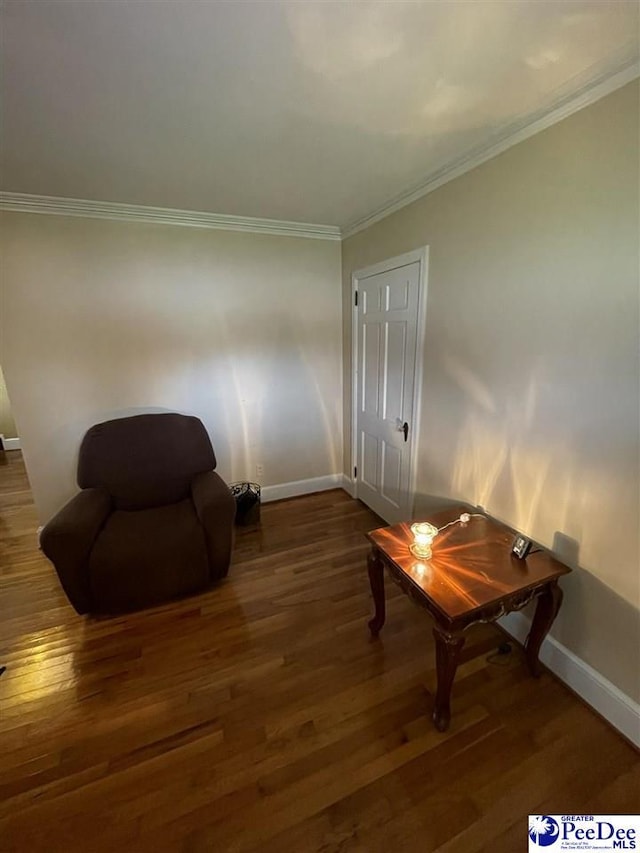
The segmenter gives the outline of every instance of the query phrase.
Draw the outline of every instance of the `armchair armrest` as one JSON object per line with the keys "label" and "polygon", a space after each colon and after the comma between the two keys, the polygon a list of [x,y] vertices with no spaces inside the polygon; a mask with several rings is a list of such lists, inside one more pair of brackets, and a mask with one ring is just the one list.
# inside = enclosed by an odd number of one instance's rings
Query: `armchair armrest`
{"label": "armchair armrest", "polygon": [[85,613],[91,609],[91,598],[89,585],[88,560],[94,542],[112,509],[110,495],[102,489],[89,488],[81,491],[58,512],[45,526],[41,533],[40,541],[41,549],[53,564],[69,600],[78,613]]}
{"label": "armchair armrest", "polygon": [[227,574],[234,537],[234,522],[236,510],[236,504],[228,486],[215,471],[200,473],[194,477],[191,484],[191,495],[198,518],[204,529],[211,574],[211,578],[220,578]]}

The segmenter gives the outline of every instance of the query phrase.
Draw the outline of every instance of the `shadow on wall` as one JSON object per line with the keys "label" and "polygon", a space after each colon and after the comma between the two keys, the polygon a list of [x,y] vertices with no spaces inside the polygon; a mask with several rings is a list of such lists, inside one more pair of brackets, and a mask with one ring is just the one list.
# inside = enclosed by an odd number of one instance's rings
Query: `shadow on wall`
{"label": "shadow on wall", "polygon": [[[572,573],[562,578],[560,584],[564,593],[563,603],[557,618],[551,630],[551,635],[561,644],[598,672],[604,674],[610,682],[636,703],[640,703],[640,611],[590,572],[579,565],[579,542],[556,530],[551,553],[572,569]],[[522,611],[529,619],[533,619],[534,605],[530,605]]]}
{"label": "shadow on wall", "polygon": [[[606,669],[608,678],[634,701],[640,703],[640,611],[591,573],[579,565],[579,542],[556,530],[553,541],[552,552],[558,559],[573,569],[572,573],[562,579],[561,585],[565,593],[562,607],[552,630],[553,636],[568,649],[580,649],[580,657],[601,673]],[[610,649],[615,649],[619,653],[612,659]]]}
{"label": "shadow on wall", "polygon": [[[309,318],[307,306],[242,304],[242,311],[230,309],[213,313],[173,312],[145,300],[124,317],[120,305],[105,304],[97,328],[83,347],[96,346],[89,372],[82,370],[80,358],[74,367],[93,394],[88,402],[92,407],[97,384],[102,406],[118,406],[124,400],[167,401],[178,410],[192,412],[202,419],[218,447],[223,439],[228,444],[218,450],[222,465],[229,465],[228,475],[238,480],[256,475],[252,468],[268,454],[270,466],[279,473],[274,482],[300,478],[286,473],[300,468],[310,456],[323,457],[322,469],[305,475],[328,474],[326,458],[337,459],[338,416],[334,414],[332,428],[325,426],[324,398],[334,396],[339,377],[339,363],[326,350],[326,340],[332,340],[331,318]],[[335,375],[327,376],[319,388],[316,377],[322,373],[326,363],[336,361]],[[117,329],[118,349],[114,352],[112,330]]]}
{"label": "shadow on wall", "polygon": [[[159,310],[144,322],[133,313],[124,316],[107,304],[95,319],[94,330],[80,329],[71,349],[65,340],[52,347],[38,381],[46,383],[48,400],[57,399],[62,405],[52,413],[45,441],[27,445],[27,467],[50,472],[44,491],[34,476],[34,495],[44,520],[74,495],[78,450],[83,435],[94,423],[134,414],[174,411],[195,415],[203,421],[215,449],[221,476],[228,480],[255,480],[257,463],[265,464],[264,485],[321,476],[338,471],[341,451],[339,377],[339,361],[326,345],[330,330],[291,309],[271,317],[248,311],[241,316],[219,315],[191,322]],[[111,337],[112,329],[117,329],[117,347]]]}
{"label": "shadow on wall", "polygon": [[446,509],[468,504],[468,502],[462,499],[455,499],[439,495],[420,493],[415,494],[413,520],[420,520],[427,515]]}
{"label": "shadow on wall", "polygon": [[229,335],[238,342],[237,350],[227,358],[232,384],[232,393],[226,395],[224,411],[228,434],[242,439],[231,442],[231,466],[234,479],[254,479],[256,462],[265,462],[265,485],[338,472],[341,456],[341,397],[334,392],[339,385],[339,365],[323,354],[323,326],[299,317],[273,317],[268,335],[251,334],[241,321]]}
{"label": "shadow on wall", "polygon": [[443,357],[443,373],[432,372],[427,395],[433,402],[424,431],[431,440],[422,455],[420,477],[437,491],[486,508],[491,514],[551,548],[556,529],[579,540],[584,563],[601,569],[599,575],[629,601],[639,602],[640,585],[637,573],[637,543],[630,532],[637,527],[637,485],[629,464],[629,446],[635,439],[626,430],[625,410],[617,419],[603,399],[581,416],[575,400],[585,397],[584,384],[572,379],[571,367],[563,375],[550,374],[541,357],[529,373],[526,381],[505,362],[494,367],[499,395],[483,382],[477,371],[450,357]]}
{"label": "shadow on wall", "polygon": [[[569,442],[560,437],[560,428],[555,433],[552,453],[548,441],[538,443],[536,421],[541,395],[540,369],[534,370],[525,386],[509,389],[499,402],[474,372],[448,357],[445,361],[445,370],[463,393],[461,402],[466,411],[459,430],[451,481],[453,493],[465,494],[473,503],[486,507],[496,500],[498,511],[508,516],[519,530],[530,532],[535,525],[549,479],[558,474],[551,463],[559,457],[566,461],[571,459]],[[572,481],[566,466],[562,472],[562,505],[554,501],[553,513],[556,522],[563,526],[566,520]]]}

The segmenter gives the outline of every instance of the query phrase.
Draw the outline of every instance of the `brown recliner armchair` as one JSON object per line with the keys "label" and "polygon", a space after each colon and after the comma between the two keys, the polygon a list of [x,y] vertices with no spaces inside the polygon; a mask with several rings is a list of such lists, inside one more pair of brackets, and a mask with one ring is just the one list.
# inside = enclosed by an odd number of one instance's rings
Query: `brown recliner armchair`
{"label": "brown recliner armchair", "polygon": [[51,519],[41,533],[41,548],[54,565],[67,596],[78,613],[114,613],[143,608],[195,592],[227,574],[230,561],[236,505],[228,487],[215,471],[216,460],[210,439],[201,421],[195,417],[169,413],[141,415],[108,421],[89,428],[80,447],[77,480],[82,491]]}

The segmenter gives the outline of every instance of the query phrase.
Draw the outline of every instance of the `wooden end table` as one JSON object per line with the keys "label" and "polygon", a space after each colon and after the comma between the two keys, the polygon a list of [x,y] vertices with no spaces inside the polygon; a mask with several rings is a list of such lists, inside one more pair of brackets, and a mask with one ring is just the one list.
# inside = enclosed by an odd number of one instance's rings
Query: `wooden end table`
{"label": "wooden end table", "polygon": [[[572,571],[545,551],[532,552],[523,561],[510,554],[515,531],[488,517],[473,515],[466,524],[455,523],[437,535],[432,547],[432,557],[427,560],[416,558],[410,550],[413,539],[408,522],[378,529],[366,534],[372,546],[368,561],[368,572],[376,612],[368,625],[373,636],[377,637],[385,621],[384,567],[407,595],[431,614],[435,621],[437,688],[432,720],[439,731],[446,731],[450,721],[450,695],[460,654],[465,641],[464,632],[475,623],[492,622],[510,612],[519,610],[537,598],[537,606],[525,649],[529,669],[534,676],[540,675],[539,650],[559,610],[563,595],[557,579]],[[440,528],[469,511],[466,507],[455,507],[435,514],[425,519]]]}

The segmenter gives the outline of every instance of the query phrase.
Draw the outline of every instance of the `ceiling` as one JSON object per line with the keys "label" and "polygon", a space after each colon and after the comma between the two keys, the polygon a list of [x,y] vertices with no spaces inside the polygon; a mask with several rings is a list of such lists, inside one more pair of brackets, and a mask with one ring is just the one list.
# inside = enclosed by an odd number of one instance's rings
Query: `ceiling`
{"label": "ceiling", "polygon": [[592,2],[561,0],[408,2],[305,0],[301,2],[185,0],[6,0],[2,3],[4,59],[2,189],[7,191],[335,225],[346,229],[506,138],[607,80],[631,79],[638,56],[638,3],[624,0]]}

